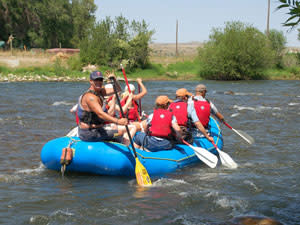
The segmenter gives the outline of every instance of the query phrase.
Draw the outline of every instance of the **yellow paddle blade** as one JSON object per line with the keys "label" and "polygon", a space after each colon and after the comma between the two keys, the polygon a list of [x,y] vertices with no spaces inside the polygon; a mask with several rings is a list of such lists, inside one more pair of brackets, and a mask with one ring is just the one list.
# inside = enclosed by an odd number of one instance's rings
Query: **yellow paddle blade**
{"label": "yellow paddle blade", "polygon": [[136,159],[136,163],[135,172],[138,185],[143,186],[151,186],[152,184],[150,177],[147,171],[143,165],[141,163],[137,157],[134,159]]}

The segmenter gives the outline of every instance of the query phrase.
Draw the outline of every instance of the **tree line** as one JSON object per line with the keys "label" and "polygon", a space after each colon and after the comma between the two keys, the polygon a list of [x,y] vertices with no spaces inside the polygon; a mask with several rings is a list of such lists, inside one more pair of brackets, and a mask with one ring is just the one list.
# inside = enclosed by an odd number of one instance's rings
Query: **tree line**
{"label": "tree line", "polygon": [[128,21],[125,17],[121,16],[117,17],[113,21],[110,17],[98,22],[96,21],[95,12],[97,8],[93,0],[0,0],[0,41],[7,41],[12,34],[13,38],[13,47],[22,48],[26,46],[27,49],[34,48],[40,48],[44,49],[61,47],[68,48],[80,48],[80,65],[91,63],[113,67],[123,62],[129,68],[145,68],[149,63],[149,58],[150,50],[148,46],[154,31],[148,30],[148,26],[145,21]]}
{"label": "tree line", "polygon": [[95,16],[94,14],[97,8],[93,0],[19,0],[0,0],[0,40],[7,41],[10,35],[15,36],[13,43],[15,47],[23,48],[24,45],[29,48],[52,48],[62,46],[70,48],[79,46],[80,41],[86,36],[89,30],[95,22]]}

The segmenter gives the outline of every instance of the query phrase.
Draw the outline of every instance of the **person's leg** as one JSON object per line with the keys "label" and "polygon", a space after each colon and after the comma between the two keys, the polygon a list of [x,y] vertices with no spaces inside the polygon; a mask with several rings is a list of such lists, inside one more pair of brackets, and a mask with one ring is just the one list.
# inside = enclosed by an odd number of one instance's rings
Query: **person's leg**
{"label": "person's leg", "polygon": [[[118,125],[118,127],[117,125],[118,135],[123,136],[123,144],[128,146],[130,144],[130,140],[125,126],[122,126]],[[136,132],[136,127],[133,125],[128,125],[129,132],[132,138],[133,138]]]}
{"label": "person's leg", "polygon": [[167,139],[163,138],[158,138],[150,136],[147,140],[147,144],[146,142],[145,147],[151,151],[157,151],[164,150],[168,150],[173,148],[173,145],[171,141]]}
{"label": "person's leg", "polygon": [[143,145],[145,137],[146,139],[146,134],[143,132],[138,132],[134,138],[134,147],[136,148],[140,148],[140,150]]}
{"label": "person's leg", "polygon": [[[124,125],[125,132],[124,130],[123,139],[123,144],[129,146],[131,144],[130,141],[128,134],[126,130],[126,128]],[[133,138],[136,132],[136,126],[132,125],[128,125],[129,132],[131,136],[131,138]]]}

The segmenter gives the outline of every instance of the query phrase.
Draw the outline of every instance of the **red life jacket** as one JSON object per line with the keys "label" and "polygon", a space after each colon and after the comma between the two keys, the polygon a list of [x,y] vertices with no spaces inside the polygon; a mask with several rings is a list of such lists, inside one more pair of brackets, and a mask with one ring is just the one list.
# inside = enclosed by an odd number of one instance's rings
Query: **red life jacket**
{"label": "red life jacket", "polygon": [[210,104],[208,101],[200,101],[194,100],[194,107],[196,111],[198,118],[204,127],[207,127],[209,122],[210,112],[211,109]]}
{"label": "red life jacket", "polygon": [[113,98],[113,96],[111,96],[106,100],[106,104],[105,107],[108,111],[109,109],[110,108],[108,104]]}
{"label": "red life jacket", "polygon": [[[133,107],[127,110],[127,112],[125,116],[127,117],[129,121],[136,121],[138,118],[138,103],[134,100],[132,100],[132,103]],[[127,95],[126,97],[121,100],[121,106],[124,106],[126,104],[128,97]],[[122,118],[121,112],[120,114],[120,118]]]}
{"label": "red life jacket", "polygon": [[170,137],[172,134],[172,119],[173,113],[168,110],[164,109],[155,109],[153,113],[153,115],[149,130],[149,135],[152,136],[160,137],[165,138],[170,138]]}
{"label": "red life jacket", "polygon": [[178,125],[187,127],[188,116],[187,107],[187,103],[183,101],[174,101],[176,102],[172,102],[169,107],[170,111],[172,111],[177,120]]}

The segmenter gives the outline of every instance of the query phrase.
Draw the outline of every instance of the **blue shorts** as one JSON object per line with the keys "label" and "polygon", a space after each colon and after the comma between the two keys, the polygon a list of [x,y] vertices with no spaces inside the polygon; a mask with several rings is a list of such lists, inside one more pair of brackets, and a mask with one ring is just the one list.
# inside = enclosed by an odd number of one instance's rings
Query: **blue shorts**
{"label": "blue shorts", "polygon": [[139,132],[135,135],[134,140],[134,142],[142,148],[144,147],[145,148],[150,151],[154,152],[155,151],[166,150],[171,149],[173,148],[173,144],[170,140],[163,138],[157,138],[153,136],[145,135],[147,134],[143,132]]}
{"label": "blue shorts", "polygon": [[108,125],[106,125],[104,126],[99,128],[87,129],[80,129],[79,127],[79,138],[84,141],[92,142],[105,141],[112,140],[116,137],[118,136],[118,130],[116,129],[110,129],[112,128]]}

